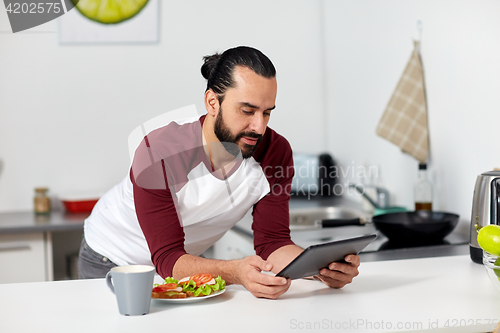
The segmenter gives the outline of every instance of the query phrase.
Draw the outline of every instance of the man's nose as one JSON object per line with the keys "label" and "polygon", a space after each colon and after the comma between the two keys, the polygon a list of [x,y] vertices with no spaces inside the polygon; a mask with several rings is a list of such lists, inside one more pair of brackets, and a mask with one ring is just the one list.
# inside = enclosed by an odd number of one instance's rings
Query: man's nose
{"label": "man's nose", "polygon": [[267,126],[267,119],[265,118],[263,114],[256,112],[253,116],[250,123],[249,128],[252,131],[258,134],[264,134],[265,130]]}

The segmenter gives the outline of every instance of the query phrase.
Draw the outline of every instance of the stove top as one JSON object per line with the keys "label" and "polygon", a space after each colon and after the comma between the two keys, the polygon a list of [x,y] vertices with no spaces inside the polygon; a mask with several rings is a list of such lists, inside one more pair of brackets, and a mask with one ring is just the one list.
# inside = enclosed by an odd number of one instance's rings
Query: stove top
{"label": "stove top", "polygon": [[431,241],[415,243],[399,243],[391,241],[381,233],[377,231],[378,238],[367,246],[362,252],[375,252],[391,250],[411,249],[416,248],[435,246],[461,245],[469,243],[469,239],[468,235],[463,234],[455,232],[449,235],[442,240],[435,241]]}

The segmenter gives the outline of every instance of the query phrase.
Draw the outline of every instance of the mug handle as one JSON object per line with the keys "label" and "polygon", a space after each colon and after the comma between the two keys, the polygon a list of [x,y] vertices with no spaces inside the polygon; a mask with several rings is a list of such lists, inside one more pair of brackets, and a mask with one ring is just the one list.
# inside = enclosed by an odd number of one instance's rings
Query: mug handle
{"label": "mug handle", "polygon": [[111,273],[111,269],[106,275],[106,282],[108,287],[113,293],[114,295],[115,293],[114,287],[111,280],[112,276]]}

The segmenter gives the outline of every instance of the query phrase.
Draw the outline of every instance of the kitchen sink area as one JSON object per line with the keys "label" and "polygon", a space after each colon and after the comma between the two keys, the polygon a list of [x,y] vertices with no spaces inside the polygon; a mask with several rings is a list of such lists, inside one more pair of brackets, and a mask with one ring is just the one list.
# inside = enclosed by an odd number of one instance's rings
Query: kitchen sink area
{"label": "kitchen sink area", "polygon": [[346,220],[359,218],[365,215],[362,211],[346,207],[330,206],[328,207],[319,207],[298,209],[290,211],[290,226],[291,230],[310,229],[311,227],[320,228],[322,227],[318,222],[322,220],[335,219],[339,219]]}
{"label": "kitchen sink area", "polygon": [[296,244],[302,247],[306,247],[310,245],[322,243],[369,234],[376,233],[376,230],[372,224],[342,226],[330,228],[321,227],[321,221],[330,219],[347,220],[353,220],[359,218],[365,218],[368,216],[363,211],[343,206],[327,206],[325,207],[317,207],[293,209],[290,210],[290,226],[292,238]]}

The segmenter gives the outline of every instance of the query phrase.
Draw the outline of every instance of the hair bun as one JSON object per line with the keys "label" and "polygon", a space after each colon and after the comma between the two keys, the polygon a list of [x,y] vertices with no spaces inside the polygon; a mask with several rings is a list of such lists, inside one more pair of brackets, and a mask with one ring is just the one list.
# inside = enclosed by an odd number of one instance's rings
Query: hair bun
{"label": "hair bun", "polygon": [[203,57],[204,63],[201,68],[201,72],[203,77],[207,80],[209,79],[213,72],[221,56],[218,52],[214,54],[209,56],[205,56]]}

